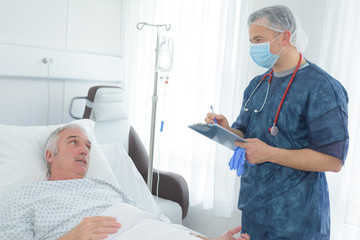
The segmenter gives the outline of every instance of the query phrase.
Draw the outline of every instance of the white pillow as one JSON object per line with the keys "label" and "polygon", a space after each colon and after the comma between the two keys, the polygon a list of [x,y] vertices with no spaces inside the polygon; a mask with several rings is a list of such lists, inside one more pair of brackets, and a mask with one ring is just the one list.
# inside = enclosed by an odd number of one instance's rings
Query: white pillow
{"label": "white pillow", "polygon": [[106,158],[107,159],[116,178],[122,189],[137,203],[139,207],[146,211],[151,213],[156,216],[166,221],[170,221],[162,213],[159,207],[155,201],[153,196],[149,190],[146,184],[138,170],[121,143],[114,143],[112,144],[99,145]]}
{"label": "white pillow", "polygon": [[[47,139],[50,133],[59,127],[66,124],[47,126],[22,126],[4,125],[0,124],[0,202],[13,188],[27,183],[46,180],[47,169],[44,152]],[[117,181],[110,167],[96,141],[94,134],[94,124],[93,120],[84,119],[71,122],[81,125],[87,132],[89,138],[92,143],[92,149],[90,155],[90,164],[86,177],[102,179],[110,183],[118,185]]]}

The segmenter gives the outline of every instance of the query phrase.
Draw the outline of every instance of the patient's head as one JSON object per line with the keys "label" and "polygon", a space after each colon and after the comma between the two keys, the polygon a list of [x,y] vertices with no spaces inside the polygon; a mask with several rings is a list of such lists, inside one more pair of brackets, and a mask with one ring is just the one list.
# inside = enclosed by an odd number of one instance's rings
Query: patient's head
{"label": "patient's head", "polygon": [[64,180],[81,178],[85,177],[88,169],[90,157],[91,143],[88,138],[84,129],[76,124],[70,124],[57,129],[51,133],[48,139],[45,150],[45,156],[48,167],[50,177],[49,180]]}

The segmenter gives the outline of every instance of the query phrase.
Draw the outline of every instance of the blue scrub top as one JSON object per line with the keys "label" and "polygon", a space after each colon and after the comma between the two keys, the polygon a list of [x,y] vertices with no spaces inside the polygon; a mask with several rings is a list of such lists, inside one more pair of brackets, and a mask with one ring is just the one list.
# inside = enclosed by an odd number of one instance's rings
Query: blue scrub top
{"label": "blue scrub top", "polygon": [[[301,149],[308,148],[345,160],[348,147],[348,118],[347,109],[348,99],[347,92],[340,83],[313,63],[307,62],[297,73],[287,94],[280,112],[277,124],[279,131],[277,136],[269,135],[269,129],[273,124],[279,104],[293,72],[281,77],[274,76],[271,83],[268,98],[262,111],[254,114],[254,109],[260,109],[264,101],[268,84],[268,78],[261,84],[248,103],[249,112],[244,110],[244,104],[259,82],[266,73],[254,78],[244,92],[243,106],[237,119],[232,126],[244,133],[246,138],[257,138],[272,146],[287,149]],[[329,239],[330,233],[330,213],[328,188],[325,173],[302,171],[267,162],[253,166],[246,164],[244,173],[241,178],[241,187],[238,206],[243,215],[242,219],[243,231],[249,233],[254,240],[288,239]]]}

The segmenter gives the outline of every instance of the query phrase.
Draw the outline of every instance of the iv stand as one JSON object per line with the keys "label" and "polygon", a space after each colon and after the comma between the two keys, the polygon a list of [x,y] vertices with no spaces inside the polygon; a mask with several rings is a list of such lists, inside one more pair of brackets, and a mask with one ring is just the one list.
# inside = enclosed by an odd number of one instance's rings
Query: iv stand
{"label": "iv stand", "polygon": [[[158,98],[157,93],[158,72],[156,68],[157,63],[158,59],[158,50],[159,38],[159,34],[157,34],[156,51],[155,67],[154,86],[152,100],[152,105],[151,124],[150,141],[149,156],[149,160],[147,178],[147,185],[150,191],[151,192],[152,192],[153,172],[153,162],[154,148],[155,126],[156,115],[157,103]],[[149,24],[145,22],[139,22],[136,26],[138,30],[140,30],[145,26],[157,27],[157,28],[161,27],[165,27],[167,31],[169,31],[171,26],[171,24],[168,25],[164,24]]]}

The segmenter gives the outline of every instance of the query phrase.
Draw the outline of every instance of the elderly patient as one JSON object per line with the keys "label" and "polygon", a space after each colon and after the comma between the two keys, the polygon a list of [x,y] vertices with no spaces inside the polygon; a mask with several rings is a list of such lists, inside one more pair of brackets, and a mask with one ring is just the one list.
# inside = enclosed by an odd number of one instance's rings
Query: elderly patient
{"label": "elderly patient", "polygon": [[[86,135],[86,131],[76,124],[69,124],[56,130],[49,136],[45,151],[45,156],[49,171],[49,181],[38,182],[16,188],[0,205],[0,239],[104,239],[118,234],[119,239],[126,239],[127,228],[134,227],[138,220],[148,221],[148,226],[160,225],[158,229],[175,228],[173,224],[168,223],[165,216],[158,218],[137,208],[135,203],[119,188],[101,180],[84,178],[87,172],[90,160],[91,143]],[[235,240],[233,235],[241,231],[240,226],[225,232],[218,240]],[[190,235],[188,230],[177,228],[174,232],[178,231],[186,236],[177,239],[211,239],[202,236]],[[119,216],[123,218],[120,225],[119,218],[111,216],[112,212],[120,212]],[[240,239],[249,240],[251,236],[242,233]],[[134,223],[129,222],[130,218]]]}

